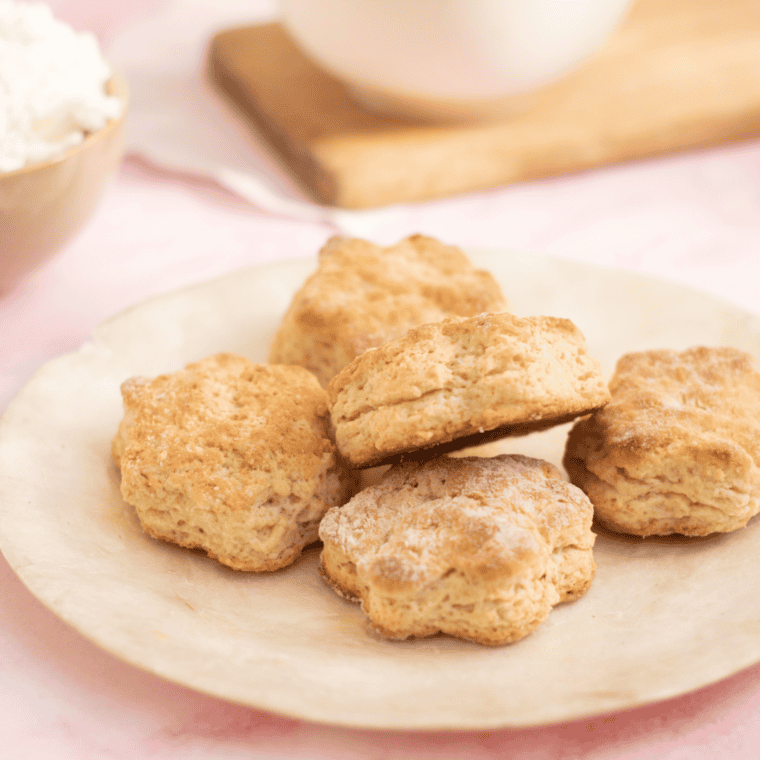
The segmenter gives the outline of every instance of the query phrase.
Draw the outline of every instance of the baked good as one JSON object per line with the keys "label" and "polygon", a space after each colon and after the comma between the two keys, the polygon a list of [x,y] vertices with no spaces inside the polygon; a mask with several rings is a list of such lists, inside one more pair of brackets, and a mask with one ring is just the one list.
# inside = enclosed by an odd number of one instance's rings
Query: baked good
{"label": "baked good", "polygon": [[237,355],[219,354],[193,364],[180,371],[151,379],[135,377],[122,384],[125,414],[112,445],[112,453],[121,470],[121,491],[124,499],[135,508],[143,529],[151,536],[189,548],[199,548],[222,563],[238,570],[271,571],[292,563],[304,546],[317,540],[318,522],[329,507],[347,501],[349,480],[329,438],[326,394],[312,375],[303,368],[259,365]]}
{"label": "baked good", "polygon": [[697,347],[681,352],[661,350],[627,354],[620,359],[610,385],[612,400],[604,409],[576,423],[569,436],[563,462],[572,480],[586,492],[594,504],[598,522],[614,531],[643,536],[675,533],[696,536],[739,529],[760,510],[760,374],[752,357],[738,349]]}
{"label": "baked good", "polygon": [[551,317],[518,317],[508,312],[449,319],[410,330],[404,337],[365,352],[339,373],[329,384],[330,408],[338,449],[354,467],[368,467],[423,448],[425,457],[506,435],[520,435],[561,423],[604,405],[610,396],[597,361],[588,355],[584,337],[570,320]]}
{"label": "baked good", "polygon": [[585,593],[594,577],[592,505],[582,492],[562,478],[557,468],[547,462],[517,455],[502,455],[492,458],[453,458],[445,456],[423,463],[410,462],[392,467],[378,485],[362,490],[342,508],[328,510],[319,528],[323,545],[320,568],[325,579],[344,597],[360,602],[376,631],[392,639],[429,636],[439,631],[483,644],[507,644],[525,636],[542,622],[556,603],[576,599]]}
{"label": "baked good", "polygon": [[298,364],[313,372],[323,386],[355,357],[367,349],[404,335],[411,327],[440,320],[449,316],[469,316],[490,311],[505,311],[507,306],[498,282],[487,272],[476,269],[460,249],[421,235],[413,235],[390,247],[383,247],[361,239],[332,237],[320,252],[318,269],[297,292],[276,333],[270,348],[269,362],[279,364]]}

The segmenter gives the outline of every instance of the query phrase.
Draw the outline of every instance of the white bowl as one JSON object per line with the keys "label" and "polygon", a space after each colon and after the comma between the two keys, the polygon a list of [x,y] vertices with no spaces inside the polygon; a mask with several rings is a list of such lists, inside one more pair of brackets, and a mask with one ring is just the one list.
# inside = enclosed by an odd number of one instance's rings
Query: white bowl
{"label": "white bowl", "polygon": [[450,118],[475,117],[507,113],[519,106],[519,96],[564,76],[593,54],[623,18],[632,0],[282,0],[283,24],[296,43],[318,65],[348,85],[359,99],[381,110],[407,115]]}

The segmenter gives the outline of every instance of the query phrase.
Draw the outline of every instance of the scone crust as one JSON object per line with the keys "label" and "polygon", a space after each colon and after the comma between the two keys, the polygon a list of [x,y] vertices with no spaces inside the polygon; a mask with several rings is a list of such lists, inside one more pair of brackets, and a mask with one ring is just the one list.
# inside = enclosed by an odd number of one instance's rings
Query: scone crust
{"label": "scone crust", "polygon": [[699,536],[735,530],[745,525],[760,509],[760,374],[751,355],[733,348],[696,347],[682,352],[663,350],[627,354],[620,359],[610,385],[612,400],[604,409],[578,422],[571,431],[563,461],[572,481],[582,488],[594,503],[598,522],[613,531],[641,536],[674,534]]}
{"label": "scone crust", "polygon": [[271,571],[292,563],[304,546],[316,540],[319,521],[328,508],[348,499],[346,472],[329,438],[326,394],[312,375],[302,368],[259,365],[237,355],[219,354],[187,366],[184,370],[152,379],[135,377],[121,385],[125,412],[111,450],[121,472],[121,489],[124,499],[135,508],[142,527],[151,536],[189,548],[200,548],[222,563],[238,570]]}
{"label": "scone crust", "polygon": [[320,569],[327,581],[344,597],[360,602],[373,627],[383,636],[394,639],[428,636],[440,632],[491,646],[513,642],[533,631],[559,602],[577,599],[589,589],[596,567],[592,552],[595,537],[591,530],[593,508],[585,494],[564,480],[552,464],[527,457],[503,455],[492,458],[439,458],[423,464],[408,463],[392,467],[379,484],[361,491],[344,507],[329,510],[319,527],[323,546]]}
{"label": "scone crust", "polygon": [[572,419],[600,407],[610,399],[599,363],[588,354],[585,338],[570,320],[545,316],[521,318],[509,313],[479,315],[471,318],[452,318],[410,330],[404,337],[365,352],[339,373],[328,386],[332,422],[338,449],[354,467],[372,466],[404,452],[433,448],[453,441],[472,446],[474,438],[496,429],[499,435],[518,435]]}
{"label": "scone crust", "polygon": [[499,285],[490,273],[476,269],[460,249],[421,235],[413,235],[392,246],[383,247],[361,239],[341,237],[332,237],[320,252],[318,269],[297,292],[276,333],[270,348],[269,362],[279,364],[297,364],[313,372],[323,386],[354,358],[368,349],[404,335],[410,328],[452,316],[470,316],[489,311],[504,311],[508,307]]}

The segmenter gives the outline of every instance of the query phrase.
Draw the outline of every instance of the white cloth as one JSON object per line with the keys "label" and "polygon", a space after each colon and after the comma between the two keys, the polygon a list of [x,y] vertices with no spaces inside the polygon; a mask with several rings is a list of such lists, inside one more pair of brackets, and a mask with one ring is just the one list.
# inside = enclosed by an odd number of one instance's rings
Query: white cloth
{"label": "white cloth", "polygon": [[277,160],[257,134],[234,116],[206,79],[205,59],[208,42],[214,34],[226,28],[273,21],[278,17],[278,3],[274,0],[169,0],[147,17],[129,27],[111,43],[107,52],[110,61],[126,78],[132,91],[126,141],[127,153],[138,154],[160,167],[210,177],[264,211],[304,221],[325,222],[348,234],[367,236],[398,213],[393,207],[357,212],[328,207],[312,202],[278,165]]}

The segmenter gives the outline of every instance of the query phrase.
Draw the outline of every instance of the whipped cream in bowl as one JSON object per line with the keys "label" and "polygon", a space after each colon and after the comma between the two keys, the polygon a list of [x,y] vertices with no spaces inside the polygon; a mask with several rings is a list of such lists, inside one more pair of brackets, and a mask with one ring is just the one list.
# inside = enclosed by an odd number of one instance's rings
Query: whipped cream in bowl
{"label": "whipped cream in bowl", "polygon": [[0,0],[0,252],[0,296],[27,274],[66,245],[90,217],[119,166],[123,151],[123,123],[127,108],[127,86],[101,55],[97,39],[89,32],[79,32],[56,18],[44,3]]}

